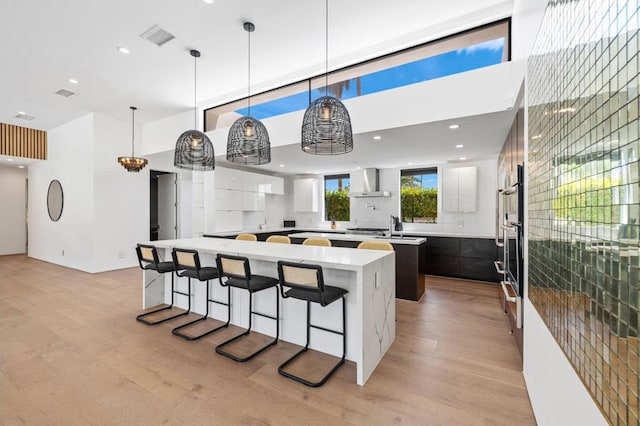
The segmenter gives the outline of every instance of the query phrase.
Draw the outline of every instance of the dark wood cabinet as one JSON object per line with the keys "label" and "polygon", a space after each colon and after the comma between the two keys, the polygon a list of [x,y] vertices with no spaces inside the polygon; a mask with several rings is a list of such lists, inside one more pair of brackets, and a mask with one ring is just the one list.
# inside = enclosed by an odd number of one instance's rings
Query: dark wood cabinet
{"label": "dark wood cabinet", "polygon": [[497,259],[498,254],[494,239],[484,238],[438,237],[427,237],[427,242],[425,250],[425,270],[427,274],[434,275],[462,278],[495,283],[498,279],[493,262]]}

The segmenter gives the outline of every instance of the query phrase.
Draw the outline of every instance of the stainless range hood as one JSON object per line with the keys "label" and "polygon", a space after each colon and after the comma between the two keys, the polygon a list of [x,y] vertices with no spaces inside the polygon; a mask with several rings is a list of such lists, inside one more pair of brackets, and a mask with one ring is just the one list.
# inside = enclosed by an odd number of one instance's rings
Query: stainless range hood
{"label": "stainless range hood", "polygon": [[[352,187],[353,191],[350,191],[349,196],[354,198],[377,197],[390,197],[391,193],[388,191],[379,191],[379,173],[378,169],[372,168],[363,169],[362,176],[362,187]],[[352,185],[358,181],[352,181]]]}

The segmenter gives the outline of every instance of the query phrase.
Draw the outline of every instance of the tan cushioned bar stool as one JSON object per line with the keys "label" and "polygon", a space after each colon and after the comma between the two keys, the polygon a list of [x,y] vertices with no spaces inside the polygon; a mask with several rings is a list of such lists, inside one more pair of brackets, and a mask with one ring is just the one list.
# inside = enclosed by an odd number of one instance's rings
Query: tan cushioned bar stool
{"label": "tan cushioned bar stool", "polygon": [[270,243],[274,243],[291,244],[291,240],[288,236],[276,235],[271,235],[273,236],[269,236],[266,240],[266,242]]}
{"label": "tan cushioned bar stool", "polygon": [[394,251],[393,245],[388,242],[384,241],[367,240],[360,243],[357,247],[359,249],[382,250],[385,251]]}
{"label": "tan cushioned bar stool", "polygon": [[332,246],[331,241],[325,238],[308,238],[303,241],[302,245],[321,246],[327,247],[331,247]]}
{"label": "tan cushioned bar stool", "polygon": [[257,241],[257,236],[253,234],[240,234],[235,237],[236,240],[251,241]]}

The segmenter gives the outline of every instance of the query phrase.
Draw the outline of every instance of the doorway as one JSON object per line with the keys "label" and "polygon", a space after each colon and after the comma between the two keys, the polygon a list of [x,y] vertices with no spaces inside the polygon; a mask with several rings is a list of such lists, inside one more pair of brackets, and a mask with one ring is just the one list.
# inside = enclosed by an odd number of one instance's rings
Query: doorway
{"label": "doorway", "polygon": [[177,221],[177,174],[169,172],[150,170],[150,241],[176,239],[178,230]]}

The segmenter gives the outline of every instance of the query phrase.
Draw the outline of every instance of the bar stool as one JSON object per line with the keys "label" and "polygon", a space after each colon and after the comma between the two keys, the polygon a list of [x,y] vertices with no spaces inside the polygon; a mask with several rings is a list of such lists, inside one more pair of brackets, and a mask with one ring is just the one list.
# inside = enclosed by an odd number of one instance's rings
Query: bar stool
{"label": "bar stool", "polygon": [[[213,267],[202,267],[199,258],[199,253],[195,250],[174,248],[172,251],[172,256],[176,271],[176,274],[180,277],[187,277],[189,284],[189,291],[191,294],[191,279],[193,278],[206,283],[206,307],[205,314],[201,317],[183,324],[173,329],[171,333],[188,340],[195,340],[205,336],[226,327],[230,324],[230,310],[229,306],[230,294],[230,288],[228,288],[227,303],[220,301],[211,298],[210,280],[214,279],[219,277],[218,270]],[[210,303],[216,303],[228,307],[228,317],[226,323],[206,330],[197,335],[185,334],[186,329],[194,324],[207,320],[209,313],[209,307]]]}
{"label": "bar stool", "polygon": [[[282,375],[311,387],[321,387],[337,369],[344,363],[346,354],[346,317],[345,296],[349,291],[338,287],[326,286],[324,282],[322,267],[318,265],[278,261],[278,271],[282,298],[293,298],[307,302],[306,322],[307,326],[305,346],[299,351],[279,366],[278,372]],[[342,357],[334,367],[318,382],[313,382],[285,371],[285,367],[309,349],[311,327],[343,336],[343,346]],[[310,324],[310,306],[311,302],[319,304],[324,307],[342,298],[342,332]],[[285,292],[284,287],[291,288]]]}
{"label": "bar stool", "polygon": [[273,236],[269,236],[266,240],[266,242],[270,243],[274,243],[291,244],[291,240],[288,236],[276,235],[271,235]]}
{"label": "bar stool", "polygon": [[367,240],[360,243],[357,247],[359,249],[382,250],[387,251],[394,251],[393,245],[388,242],[384,241]]}
{"label": "bar stool", "polygon": [[331,241],[325,238],[318,238],[314,237],[312,238],[308,238],[303,241],[302,245],[330,247],[332,246]]}
{"label": "bar stool", "polygon": [[251,241],[257,241],[257,236],[254,234],[240,234],[235,237],[236,240]]}
{"label": "bar stool", "polygon": [[[171,302],[169,305],[163,304],[158,309],[140,314],[135,319],[148,325],[155,325],[189,314],[188,309],[186,312],[181,309],[176,308],[179,313],[171,312],[173,308],[175,294],[185,294],[175,290],[174,285],[174,278],[175,266],[173,262],[169,261],[160,261],[159,255],[156,247],[152,245],[137,244],[136,251],[141,269],[146,270],[152,270],[162,274],[167,273],[171,273]],[[145,317],[167,310],[168,316],[164,316],[159,319],[151,320]]]}
{"label": "bar stool", "polygon": [[[251,274],[249,261],[246,257],[218,254],[216,260],[221,285],[247,290],[249,293],[249,326],[246,331],[218,345],[215,350],[220,354],[239,362],[244,362],[249,360],[271,346],[277,344],[279,337],[279,297],[277,287],[279,281],[275,278]],[[252,327],[252,314],[272,319],[276,321],[276,335],[275,339],[259,349],[250,354],[243,357],[239,357],[223,350],[222,348],[231,343],[249,335]],[[253,294],[270,288],[274,288],[276,297],[276,317],[253,311]],[[222,279],[224,277],[228,279],[224,283]]]}

